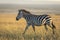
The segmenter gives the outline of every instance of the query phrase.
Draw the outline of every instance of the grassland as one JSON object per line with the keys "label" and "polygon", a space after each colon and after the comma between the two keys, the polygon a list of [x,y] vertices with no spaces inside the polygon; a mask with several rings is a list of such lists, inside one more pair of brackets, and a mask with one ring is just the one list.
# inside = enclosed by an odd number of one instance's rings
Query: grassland
{"label": "grassland", "polygon": [[[22,32],[23,33],[26,26],[26,22],[24,18],[22,18],[18,21],[16,21],[16,15],[18,14],[12,14],[14,13],[10,14],[4,13],[6,14],[0,14],[0,40],[60,40],[60,15],[57,15],[51,14],[52,19],[56,27],[55,34],[54,36],[52,33],[51,27],[50,29],[48,26],[48,30],[47,33],[44,27],[45,26],[39,26],[37,27],[38,26],[35,27],[36,29],[37,30],[34,32],[31,26],[29,28],[23,36]],[[36,34],[35,33],[36,31]]]}

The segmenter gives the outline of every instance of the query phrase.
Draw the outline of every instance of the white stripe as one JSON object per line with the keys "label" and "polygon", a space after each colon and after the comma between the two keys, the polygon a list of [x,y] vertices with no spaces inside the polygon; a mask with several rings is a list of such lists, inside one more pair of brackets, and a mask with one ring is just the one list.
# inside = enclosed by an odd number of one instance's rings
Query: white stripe
{"label": "white stripe", "polygon": [[[43,23],[43,21],[45,19],[44,17],[46,17],[46,16],[42,16],[42,18],[40,19],[40,23]],[[44,18],[44,19],[43,19]],[[42,19],[43,19],[43,20]]]}

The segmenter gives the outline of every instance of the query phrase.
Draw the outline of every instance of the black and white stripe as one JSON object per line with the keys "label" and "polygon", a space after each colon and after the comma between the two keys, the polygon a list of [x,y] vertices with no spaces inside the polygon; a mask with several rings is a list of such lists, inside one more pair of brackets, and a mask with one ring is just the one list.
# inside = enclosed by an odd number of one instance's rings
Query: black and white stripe
{"label": "black and white stripe", "polygon": [[24,15],[25,20],[26,18],[27,24],[29,22],[32,26],[32,22],[34,25],[40,25],[38,26],[45,24],[49,24],[47,23],[51,21],[51,17],[48,15]]}
{"label": "black and white stripe", "polygon": [[[55,27],[52,20],[51,16],[45,14],[43,15],[34,15],[29,12],[25,10],[19,10],[19,13],[17,17],[16,16],[16,20],[20,19],[21,17],[25,18],[25,19],[27,23],[27,25],[24,32],[25,34],[25,32],[31,24],[32,25],[34,32],[35,30],[35,26],[39,26],[44,25],[46,30],[47,30],[47,26],[45,25],[47,25],[53,29],[53,31]],[[54,31],[53,32],[54,34]]]}

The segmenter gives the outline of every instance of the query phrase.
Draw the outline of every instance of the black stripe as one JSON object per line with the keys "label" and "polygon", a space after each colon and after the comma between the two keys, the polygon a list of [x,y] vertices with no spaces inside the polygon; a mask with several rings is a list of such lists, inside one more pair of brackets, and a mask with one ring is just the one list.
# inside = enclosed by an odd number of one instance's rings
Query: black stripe
{"label": "black stripe", "polygon": [[44,19],[47,19],[52,18],[50,16],[46,18]]}
{"label": "black stripe", "polygon": [[39,19],[40,24],[42,24],[41,19],[43,16],[42,14]]}
{"label": "black stripe", "polygon": [[42,21],[48,16],[44,15],[41,21]]}
{"label": "black stripe", "polygon": [[43,20],[47,15],[42,15],[42,18],[41,16],[40,20],[41,25]]}
{"label": "black stripe", "polygon": [[51,19],[47,18],[46,17],[46,22],[50,22]]}

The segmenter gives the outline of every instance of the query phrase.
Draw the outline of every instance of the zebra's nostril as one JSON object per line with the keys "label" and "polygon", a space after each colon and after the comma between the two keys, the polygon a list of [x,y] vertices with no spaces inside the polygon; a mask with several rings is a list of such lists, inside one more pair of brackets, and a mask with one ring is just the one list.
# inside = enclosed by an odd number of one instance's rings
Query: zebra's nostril
{"label": "zebra's nostril", "polygon": [[18,20],[18,18],[15,19]]}

